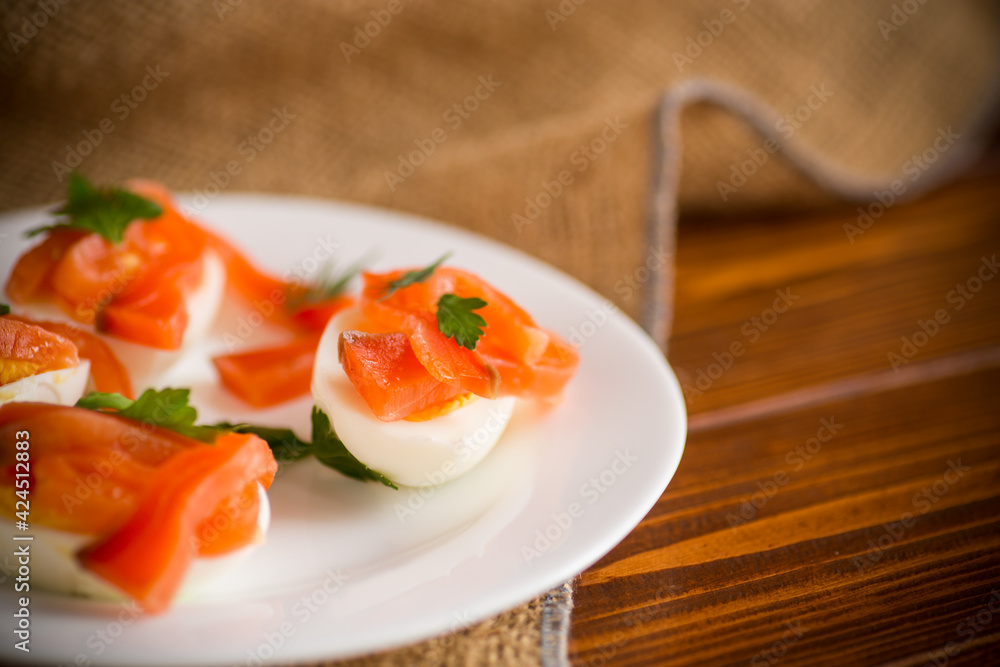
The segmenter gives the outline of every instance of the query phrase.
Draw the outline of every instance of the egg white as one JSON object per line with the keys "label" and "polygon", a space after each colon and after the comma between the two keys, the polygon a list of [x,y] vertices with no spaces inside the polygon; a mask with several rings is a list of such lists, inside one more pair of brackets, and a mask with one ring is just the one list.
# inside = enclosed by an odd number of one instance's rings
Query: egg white
{"label": "egg white", "polygon": [[[50,592],[113,601],[127,600],[127,596],[112,585],[81,567],[73,555],[90,541],[92,537],[32,524],[27,532],[16,531],[13,521],[5,517],[0,520],[0,539],[9,544],[28,544],[30,549],[30,586]],[[205,593],[214,583],[246,560],[259,544],[251,544],[238,550],[218,556],[196,558],[192,562],[174,601],[193,599]],[[257,523],[261,535],[265,534],[270,524],[270,505],[264,487],[258,483],[257,487],[260,503]],[[9,576],[14,576],[19,564],[13,559],[0,559],[0,570]],[[29,542],[12,542],[14,535],[22,536],[30,535],[34,538]]]}
{"label": "egg white", "polygon": [[77,366],[50,371],[31,376],[0,386],[0,405],[10,402],[42,402],[72,406],[82,397],[89,384],[90,362],[83,358]]}
{"label": "egg white", "polygon": [[498,441],[510,420],[516,400],[510,396],[493,400],[479,398],[445,415],[421,422],[398,421],[386,422],[378,420],[351,382],[338,359],[338,340],[341,332],[351,328],[359,314],[357,309],[349,309],[332,318],[324,332],[317,351],[312,380],[312,392],[317,405],[330,417],[334,430],[354,456],[371,468],[383,474],[398,484],[419,487],[438,485],[465,473],[481,461]]}
{"label": "egg white", "polygon": [[[134,387],[138,390],[154,384],[157,377],[179,361],[186,351],[206,337],[212,326],[225,294],[227,273],[223,262],[215,251],[207,249],[202,259],[202,277],[197,287],[186,298],[188,323],[183,335],[181,347],[177,350],[160,350],[110,336],[98,334],[109,346],[127,370]],[[17,314],[33,319],[63,322],[95,333],[94,328],[74,321],[54,304],[17,304],[13,309]]]}

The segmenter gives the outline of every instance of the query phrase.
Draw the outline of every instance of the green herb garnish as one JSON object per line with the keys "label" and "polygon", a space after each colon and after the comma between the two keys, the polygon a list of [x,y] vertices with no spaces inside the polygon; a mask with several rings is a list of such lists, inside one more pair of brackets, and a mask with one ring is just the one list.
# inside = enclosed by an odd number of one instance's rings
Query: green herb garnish
{"label": "green herb garnish", "polygon": [[483,334],[483,328],[487,326],[485,319],[474,311],[486,306],[487,302],[477,297],[463,298],[450,293],[441,296],[437,304],[437,311],[436,315],[439,329],[445,336],[453,338],[458,344],[470,350],[475,350],[478,340]]}
{"label": "green herb garnish", "polygon": [[324,267],[322,275],[314,285],[305,286],[302,291],[293,291],[288,301],[288,308],[293,310],[302,306],[321,302],[341,296],[346,290],[350,282],[364,269],[366,261],[362,259],[348,267],[338,276],[332,278],[333,265],[329,263]]}
{"label": "green herb garnish", "polygon": [[197,410],[188,404],[189,389],[168,389],[159,390],[147,389],[135,402],[117,393],[90,392],[76,403],[76,407],[103,412],[112,412],[124,417],[175,431],[179,434],[211,444],[222,432],[250,433],[258,436],[267,442],[276,460],[282,462],[292,462],[314,455],[321,463],[349,477],[363,481],[376,481],[395,489],[396,485],[383,475],[367,467],[352,455],[334,431],[328,416],[317,407],[312,408],[312,444],[297,437],[291,429],[240,424],[221,423],[210,426],[196,426]]}
{"label": "green herb garnish", "polygon": [[10,313],[10,306],[6,304],[0,304],[0,316],[2,316],[6,315]]}
{"label": "green herb garnish", "polygon": [[385,294],[379,300],[383,300],[392,295],[395,291],[427,280],[433,273],[452,253],[448,252],[428,266],[422,269],[409,271],[405,273],[399,278],[388,283]]}
{"label": "green herb garnish", "polygon": [[314,405],[312,413],[312,443],[304,442],[289,429],[253,426],[246,424],[233,424],[225,423],[217,424],[216,428],[243,433],[253,433],[267,441],[276,460],[284,462],[296,461],[312,455],[323,464],[349,477],[362,481],[376,481],[394,489],[398,488],[393,482],[383,475],[367,467],[352,454],[336,434],[327,415],[319,408]]}
{"label": "green herb garnish", "polygon": [[369,468],[354,457],[335,433],[328,416],[315,405],[312,414],[312,421],[313,453],[321,463],[338,471],[345,475],[361,481],[377,481],[394,489],[398,488],[394,483],[383,475]]}
{"label": "green herb garnish", "polygon": [[292,462],[305,458],[311,454],[311,444],[300,440],[291,429],[285,428],[257,426],[243,423],[234,424],[224,422],[214,425],[217,429],[239,433],[250,433],[258,436],[267,442],[276,460],[280,462]]}
{"label": "green herb garnish", "polygon": [[154,202],[121,188],[115,187],[95,187],[79,174],[72,173],[69,180],[67,202],[53,213],[67,217],[68,221],[36,228],[27,232],[28,238],[54,229],[67,228],[97,233],[116,245],[122,241],[126,227],[135,220],[156,218],[162,214],[162,208]]}
{"label": "green herb garnish", "polygon": [[90,392],[76,403],[76,407],[99,411],[110,411],[127,418],[165,428],[194,439],[210,443],[220,434],[218,429],[205,426],[196,426],[197,410],[188,404],[189,389],[167,389],[159,390],[147,389],[139,398],[133,401],[117,393]]}

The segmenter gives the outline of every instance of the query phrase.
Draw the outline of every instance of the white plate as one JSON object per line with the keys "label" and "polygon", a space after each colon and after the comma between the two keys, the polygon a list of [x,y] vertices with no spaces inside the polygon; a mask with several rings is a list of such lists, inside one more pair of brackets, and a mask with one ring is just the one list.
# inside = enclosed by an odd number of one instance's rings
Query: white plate
{"label": "white plate", "polygon": [[[522,403],[496,448],[469,474],[435,491],[399,491],[347,479],[310,461],[284,467],[272,487],[273,524],[266,544],[204,599],[180,603],[164,615],[134,619],[123,606],[31,592],[31,654],[13,650],[11,613],[3,614],[0,658],[43,662],[129,664],[252,664],[340,658],[396,647],[469,625],[527,601],[581,572],[614,547],[647,514],[670,480],[680,460],[686,433],[686,417],[679,385],[660,352],[640,328],[578,282],[527,255],[462,230],[389,211],[309,199],[250,195],[223,195],[196,216],[234,240],[262,265],[282,275],[295,268],[313,273],[333,252],[340,266],[369,254],[376,270],[427,264],[451,249],[450,265],[471,269],[515,299],[544,326],[580,344],[581,364],[560,405],[544,412]],[[252,332],[246,347],[265,342],[269,332],[254,328],[250,310],[244,304],[223,315],[210,342],[190,353],[160,383],[190,387],[203,423],[222,419],[289,425],[308,435],[309,400],[255,413],[217,389],[207,354],[225,348],[222,335]],[[42,209],[10,213],[0,218],[0,263],[4,276],[28,244],[20,232],[46,219]],[[12,581],[3,582],[4,609],[13,607]]]}

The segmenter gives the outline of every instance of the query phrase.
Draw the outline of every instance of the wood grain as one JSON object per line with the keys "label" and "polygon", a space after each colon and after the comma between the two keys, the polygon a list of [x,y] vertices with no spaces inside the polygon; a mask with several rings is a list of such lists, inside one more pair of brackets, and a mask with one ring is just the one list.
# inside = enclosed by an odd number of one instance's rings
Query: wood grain
{"label": "wood grain", "polygon": [[[1000,665],[1000,278],[984,282],[961,306],[948,295],[1000,252],[1000,174],[980,175],[919,202],[894,206],[851,245],[842,225],[856,222],[858,212],[851,208],[775,220],[695,221],[682,229],[678,253],[678,304],[670,360],[683,382],[690,382],[740,340],[746,348],[704,391],[687,395],[693,425],[679,471],[653,510],[618,547],[578,578],[570,648],[573,664],[756,665]],[[740,330],[773,303],[776,289],[800,296],[753,342]],[[941,309],[950,317],[896,370],[887,358]]]}
{"label": "wood grain", "polygon": [[[948,320],[904,365],[996,343],[1000,329],[996,315],[1000,302],[1000,278],[995,269],[982,271],[992,279],[977,285],[980,269],[1000,257],[1000,208],[997,204],[995,178],[990,177],[959,185],[921,203],[891,208],[851,244],[842,227],[857,224],[857,210],[849,209],[797,219],[697,221],[681,228],[678,253],[677,306],[670,361],[686,390],[688,409],[693,414],[857,374],[890,369],[889,353],[902,354],[902,337],[922,336],[920,321],[933,328],[935,313],[943,311]],[[745,349],[719,377],[712,376],[735,342]],[[785,313],[772,312],[778,289],[793,299]],[[971,281],[965,297],[957,287]],[[954,222],[955,211],[961,211],[961,224]]]}

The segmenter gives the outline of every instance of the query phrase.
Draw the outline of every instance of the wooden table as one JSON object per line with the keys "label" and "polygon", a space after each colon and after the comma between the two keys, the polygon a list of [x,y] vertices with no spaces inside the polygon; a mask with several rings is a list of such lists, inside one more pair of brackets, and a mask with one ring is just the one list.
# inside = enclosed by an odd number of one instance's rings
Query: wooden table
{"label": "wooden table", "polygon": [[669,359],[684,388],[691,426],[683,459],[673,480],[651,512],[625,540],[578,579],[569,650],[574,665],[956,665],[1000,664],[1000,264],[1000,170],[992,166],[918,202],[894,205],[861,226],[856,205],[800,215],[682,221],[677,254],[677,303]]}

